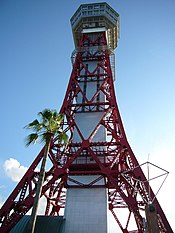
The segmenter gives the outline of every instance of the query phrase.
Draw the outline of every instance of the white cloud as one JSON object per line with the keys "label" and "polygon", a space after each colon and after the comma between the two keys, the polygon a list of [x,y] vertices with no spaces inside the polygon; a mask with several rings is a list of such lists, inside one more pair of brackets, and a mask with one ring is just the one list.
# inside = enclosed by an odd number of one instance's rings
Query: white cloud
{"label": "white cloud", "polygon": [[[7,176],[11,178],[12,181],[19,182],[27,170],[28,168],[20,164],[20,162],[13,158],[9,158],[11,159],[6,160],[3,165],[4,170]],[[38,209],[38,214],[40,215],[44,215],[46,203],[46,199],[44,196],[40,198]],[[2,206],[3,202],[1,196],[0,197],[0,207]],[[26,214],[31,214],[31,209],[30,211]],[[3,188],[5,186],[0,186],[0,188]]]}
{"label": "white cloud", "polygon": [[27,170],[28,168],[21,165],[16,159],[11,158],[7,160],[6,160],[3,165],[4,170],[7,176],[11,178],[12,181],[19,182],[20,180],[23,176]]}
{"label": "white cloud", "polygon": [[0,208],[1,208],[3,204],[2,197],[0,195]]}
{"label": "white cloud", "polygon": [[[1,208],[4,202],[4,199],[2,195],[0,195],[0,208]],[[4,185],[0,185],[0,192],[2,188],[3,189],[6,187]]]}

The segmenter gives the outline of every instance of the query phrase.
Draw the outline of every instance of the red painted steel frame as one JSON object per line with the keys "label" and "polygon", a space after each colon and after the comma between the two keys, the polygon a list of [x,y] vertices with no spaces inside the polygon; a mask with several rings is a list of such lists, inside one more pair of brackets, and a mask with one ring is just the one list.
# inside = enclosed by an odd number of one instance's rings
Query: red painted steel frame
{"label": "red painted steel frame", "polygon": [[[63,125],[63,129],[70,135],[69,145],[63,149],[58,146],[56,138],[53,140],[49,154],[50,164],[50,169],[46,172],[45,181],[43,186],[42,193],[46,198],[47,202],[45,211],[45,215],[59,215],[61,209],[65,207],[66,192],[66,188],[69,187],[68,180],[75,184],[74,187],[80,188],[85,187],[89,188],[94,187],[100,187],[96,184],[100,179],[105,178],[105,186],[108,192],[108,200],[109,208],[122,232],[129,232],[129,226],[134,221],[136,231],[142,233],[144,229],[143,217],[146,204],[155,197],[151,189],[149,198],[148,184],[135,156],[127,140],[117,105],[114,89],[110,60],[111,52],[107,45],[105,33],[97,33],[92,40],[88,34],[82,36],[79,48],[74,55],[74,62],[72,72],[63,104],[60,112],[64,113],[65,117]],[[36,168],[43,158],[43,148],[24,176],[9,197],[0,210],[0,233],[9,232],[13,227],[29,210],[33,205],[38,177],[38,172],[36,172]],[[76,113],[85,111],[88,112],[103,112],[102,117],[88,139],[84,137],[76,122],[75,117]],[[173,232],[156,197],[153,204],[156,206],[160,232]],[[100,84],[94,96],[89,100],[80,87],[80,82],[96,82],[100,79]],[[85,185],[73,179],[73,175],[96,175],[100,176],[90,183]],[[104,142],[94,142],[92,139],[99,127],[103,127],[107,134],[107,140]],[[97,67],[90,73],[84,62],[97,61]],[[80,143],[74,143],[72,139],[75,131],[79,133]],[[97,101],[97,97],[101,92],[105,98],[105,102]],[[126,220],[124,224],[120,218],[120,211],[128,211],[124,212]],[[82,95],[83,103],[76,103],[77,95]],[[79,158],[83,158],[85,162],[81,165],[78,161]],[[86,76],[81,74],[85,71]]]}

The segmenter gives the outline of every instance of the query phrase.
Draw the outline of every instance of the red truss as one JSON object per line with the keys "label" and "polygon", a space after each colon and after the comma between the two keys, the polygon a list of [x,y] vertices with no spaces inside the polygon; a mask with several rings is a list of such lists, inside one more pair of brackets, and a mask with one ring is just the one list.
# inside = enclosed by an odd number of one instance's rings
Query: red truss
{"label": "red truss", "polygon": [[[97,182],[101,179],[105,179],[105,186],[108,191],[108,201],[109,209],[113,215],[122,232],[129,232],[129,226],[134,220],[135,228],[133,232],[144,232],[144,222],[143,220],[146,204],[154,198],[154,204],[157,210],[157,214],[160,232],[173,232],[152,190],[149,190],[148,183],[144,174],[141,169],[135,156],[127,140],[119,112],[115,96],[111,66],[111,61],[112,51],[108,48],[106,40],[105,33],[96,33],[94,39],[87,34],[82,36],[79,49],[74,54],[74,62],[72,72],[63,104],[60,112],[64,113],[65,117],[63,125],[63,129],[69,134],[70,138],[68,146],[62,150],[57,143],[57,137],[53,140],[49,154],[49,160],[50,168],[47,170],[42,190],[42,196],[45,196],[47,202],[46,204],[45,215],[60,215],[60,210],[65,208],[66,188],[69,187],[68,180],[71,181],[72,185],[79,188],[84,187],[98,187]],[[9,232],[14,226],[30,209],[33,206],[38,178],[38,174],[36,168],[43,158],[44,147],[0,210],[0,233]],[[102,116],[98,123],[89,137],[85,139],[75,119],[75,115],[81,112],[101,112]],[[97,90],[89,100],[81,87],[80,83],[99,82]],[[73,175],[93,175],[99,175],[95,180],[88,184],[84,184],[73,179]],[[106,141],[92,141],[93,137],[100,127],[105,129],[107,137]],[[89,71],[84,62],[95,61],[97,65],[92,73]],[[73,142],[73,137],[75,130],[80,139],[78,143]],[[102,93],[105,98],[105,102],[100,101],[98,97]],[[78,95],[82,97],[83,101],[78,104],[76,100]],[[122,211],[125,216],[125,224],[120,218]]]}

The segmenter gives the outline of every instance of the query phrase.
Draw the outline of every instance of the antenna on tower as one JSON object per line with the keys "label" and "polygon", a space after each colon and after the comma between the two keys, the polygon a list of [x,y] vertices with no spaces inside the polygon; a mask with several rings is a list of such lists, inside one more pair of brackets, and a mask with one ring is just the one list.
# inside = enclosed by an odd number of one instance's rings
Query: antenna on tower
{"label": "antenna on tower", "polygon": [[148,202],[150,203],[151,199],[150,198],[150,177],[149,164],[149,159],[150,155],[148,152],[148,157],[147,168],[148,182],[148,200],[149,198]]}

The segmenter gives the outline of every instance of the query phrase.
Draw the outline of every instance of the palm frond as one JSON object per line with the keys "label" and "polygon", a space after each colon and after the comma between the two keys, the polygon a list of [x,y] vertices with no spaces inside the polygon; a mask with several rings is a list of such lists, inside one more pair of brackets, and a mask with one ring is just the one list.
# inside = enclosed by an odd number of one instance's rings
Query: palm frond
{"label": "palm frond", "polygon": [[57,123],[57,124],[61,124],[62,123],[64,119],[64,115],[62,114],[57,114],[56,118],[55,119]]}
{"label": "palm frond", "polygon": [[46,133],[45,132],[41,134],[40,137],[39,143],[44,144],[46,141]]}
{"label": "palm frond", "polygon": [[35,144],[38,139],[38,137],[40,138],[40,142],[46,142],[46,135],[49,133],[59,136],[57,137],[60,144],[64,145],[67,143],[68,137],[64,131],[63,133],[62,124],[62,123],[64,119],[64,115],[57,112],[56,110],[44,109],[44,110],[38,113],[38,114],[41,118],[40,119],[40,123],[37,119],[25,126],[25,128],[30,129],[31,129],[35,132],[34,133],[29,135],[26,139],[26,146],[28,146],[33,143]]}
{"label": "palm frond", "polygon": [[53,115],[52,110],[48,109],[44,109],[43,111],[38,113],[38,115],[40,115],[44,121],[45,120],[47,120],[45,119],[50,120],[51,119]]}
{"label": "palm frond", "polygon": [[68,140],[68,136],[65,132],[61,132],[63,133],[60,133],[57,135],[58,143],[62,145],[66,145]]}
{"label": "palm frond", "polygon": [[35,120],[24,127],[25,128],[29,129],[35,127],[40,124],[38,120],[36,118]]}
{"label": "palm frond", "polygon": [[25,143],[26,147],[27,147],[32,144],[35,144],[37,142],[38,138],[38,134],[34,133],[30,134],[26,137],[25,141],[27,142]]}
{"label": "palm frond", "polygon": [[68,140],[68,136],[64,131],[62,134],[62,140],[64,145],[66,145]]}

